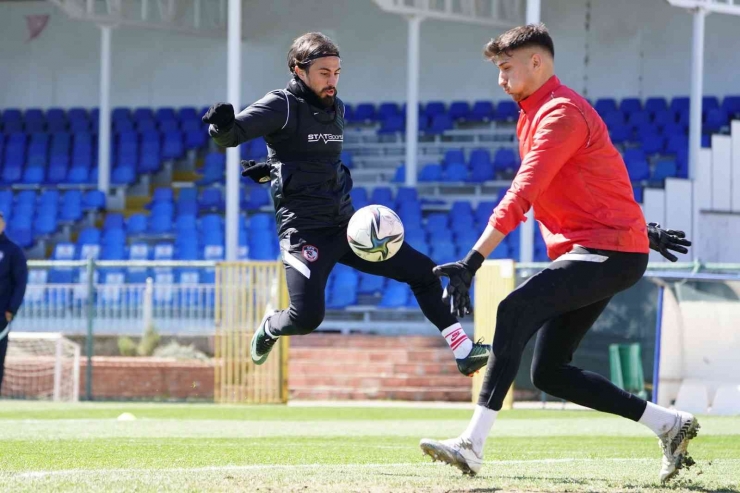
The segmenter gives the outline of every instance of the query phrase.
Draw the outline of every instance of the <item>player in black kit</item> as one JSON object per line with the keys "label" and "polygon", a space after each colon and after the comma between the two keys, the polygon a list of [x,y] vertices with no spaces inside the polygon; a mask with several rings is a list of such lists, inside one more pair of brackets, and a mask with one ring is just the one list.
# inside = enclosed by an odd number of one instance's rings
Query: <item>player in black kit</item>
{"label": "player in black kit", "polygon": [[425,316],[439,329],[453,351],[459,371],[470,376],[487,365],[490,346],[471,341],[448,306],[442,300],[442,285],[433,272],[435,262],[405,243],[393,257],[383,262],[370,262],[360,258],[352,252],[347,241],[347,225],[354,211],[350,195],[352,180],[349,170],[341,161],[344,125],[344,104],[336,95],[341,63],[338,47],[322,33],[307,33],[295,39],[288,53],[288,66],[292,75],[286,89],[272,91],[237,115],[230,104],[219,103],[211,107],[203,118],[212,137],[220,146],[233,147],[263,135],[268,147],[268,163],[255,164],[251,162],[244,167],[243,174],[258,182],[270,180],[282,257],[285,266],[290,302],[289,309],[267,314],[252,339],[251,356],[256,365],[264,363],[279,336],[305,335],[314,331],[323,320],[325,311],[324,293],[328,276],[337,262],[367,273],[395,279],[410,286]]}

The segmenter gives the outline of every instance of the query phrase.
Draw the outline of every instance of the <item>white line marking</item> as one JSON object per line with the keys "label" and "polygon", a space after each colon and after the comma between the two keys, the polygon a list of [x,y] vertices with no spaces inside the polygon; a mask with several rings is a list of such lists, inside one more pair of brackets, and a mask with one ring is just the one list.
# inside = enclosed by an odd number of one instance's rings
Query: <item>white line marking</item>
{"label": "white line marking", "polygon": [[[74,469],[43,471],[30,471],[10,474],[18,478],[36,478],[48,476],[82,475],[120,473],[184,473],[265,470],[332,468],[343,469],[364,469],[410,467],[437,467],[445,465],[428,462],[410,462],[408,463],[397,463],[337,464],[333,465],[323,464],[263,464],[241,465],[211,466],[187,468],[166,468],[158,469],[148,468],[94,469]],[[549,459],[503,460],[484,461],[484,464],[493,466],[502,465],[541,464],[611,462],[657,462],[660,457],[650,458],[571,458]],[[727,458],[725,459],[712,459],[713,463],[727,462],[732,463],[740,462],[740,459]]]}

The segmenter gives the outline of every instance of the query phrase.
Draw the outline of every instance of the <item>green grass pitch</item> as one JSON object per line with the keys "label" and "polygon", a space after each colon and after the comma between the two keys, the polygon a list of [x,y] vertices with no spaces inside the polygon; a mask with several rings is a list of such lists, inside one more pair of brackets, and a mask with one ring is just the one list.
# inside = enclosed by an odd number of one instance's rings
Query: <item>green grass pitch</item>
{"label": "green grass pitch", "polygon": [[[484,468],[476,478],[465,477],[449,466],[434,464],[418,450],[419,438],[450,438],[462,432],[473,410],[400,407],[366,407],[223,406],[200,404],[135,404],[101,403],[61,404],[5,401],[0,403],[0,491],[103,491],[388,492],[411,491],[425,492],[552,491],[568,492],[717,491],[740,492],[740,417],[700,417],[702,428],[698,438],[691,443],[690,452],[698,463],[664,488],[659,483],[660,451],[655,438],[642,425],[591,411],[507,411],[500,414],[487,445]],[[115,420],[123,411],[136,415],[136,421]]]}

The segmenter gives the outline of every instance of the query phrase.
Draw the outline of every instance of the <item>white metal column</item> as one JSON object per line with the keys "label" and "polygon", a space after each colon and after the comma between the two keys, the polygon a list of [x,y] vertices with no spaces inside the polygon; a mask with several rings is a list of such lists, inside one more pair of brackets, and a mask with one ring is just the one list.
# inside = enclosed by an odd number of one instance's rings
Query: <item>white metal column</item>
{"label": "white metal column", "polygon": [[536,24],[540,22],[541,18],[541,0],[527,0],[526,11],[526,24]]}
{"label": "white metal column", "polygon": [[420,25],[424,18],[420,16],[410,16],[408,20],[408,51],[407,98],[406,121],[406,157],[405,161],[406,171],[405,182],[406,186],[415,186],[417,181],[418,137],[418,99],[419,85]]}
{"label": "white metal column", "polygon": [[703,81],[704,51],[705,25],[706,10],[701,8],[696,8],[693,14],[692,64],[691,73],[690,114],[689,137],[689,178],[692,179],[696,177],[696,167],[698,163],[701,146]]}
{"label": "white metal column", "polygon": [[112,27],[107,25],[101,25],[101,46],[100,89],[99,120],[98,164],[99,168],[98,177],[98,189],[108,195],[110,187],[111,112],[110,103],[111,61],[111,39]]}
{"label": "white metal column", "polygon": [[[535,223],[533,209],[530,209],[526,215],[527,221],[521,224],[520,245],[520,262],[532,262],[534,255],[534,234]],[[527,0],[526,11],[526,24],[538,24],[541,20],[541,0]]]}
{"label": "white metal column", "polygon": [[[226,184],[226,245],[225,258],[230,262],[238,259],[238,232],[240,169],[239,149],[235,147],[227,149]],[[227,84],[228,100],[234,107],[236,114],[241,110],[240,95],[241,48],[241,25],[242,9],[241,0],[229,0],[228,21],[228,53]]]}

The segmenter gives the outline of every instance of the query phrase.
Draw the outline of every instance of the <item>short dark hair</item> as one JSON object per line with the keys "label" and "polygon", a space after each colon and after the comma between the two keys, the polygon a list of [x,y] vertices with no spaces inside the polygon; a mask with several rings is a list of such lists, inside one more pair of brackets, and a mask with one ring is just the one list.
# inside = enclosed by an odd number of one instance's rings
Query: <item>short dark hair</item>
{"label": "short dark hair", "polygon": [[305,70],[307,70],[315,59],[328,56],[335,56],[339,57],[339,48],[329,37],[319,32],[309,32],[295,39],[290,48],[287,55],[288,66],[291,73],[295,73],[295,67],[297,66]]}
{"label": "short dark hair", "polygon": [[512,51],[522,48],[536,46],[545,49],[554,59],[554,44],[549,32],[543,23],[537,24],[530,24],[513,28],[500,35],[496,38],[491,40],[485,45],[484,52],[485,57],[490,60],[503,54],[510,55]]}

